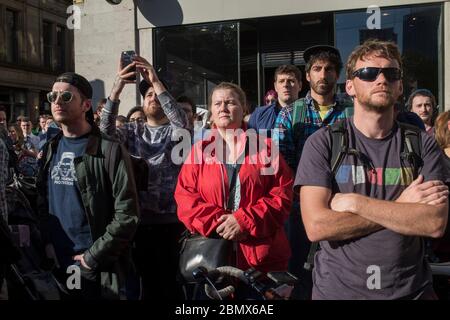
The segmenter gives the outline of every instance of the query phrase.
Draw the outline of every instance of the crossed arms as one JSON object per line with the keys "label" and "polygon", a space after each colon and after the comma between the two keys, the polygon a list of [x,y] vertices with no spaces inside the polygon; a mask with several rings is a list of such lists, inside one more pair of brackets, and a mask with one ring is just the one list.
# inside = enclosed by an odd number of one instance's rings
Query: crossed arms
{"label": "crossed arms", "polygon": [[448,188],[439,180],[423,182],[423,176],[419,176],[395,201],[379,200],[353,193],[342,194],[338,193],[333,196],[329,188],[314,186],[302,186],[300,190],[300,200],[302,217],[308,237],[312,241],[335,241],[351,239],[363,236],[385,228],[404,235],[438,238],[443,236],[446,227],[448,215]]}

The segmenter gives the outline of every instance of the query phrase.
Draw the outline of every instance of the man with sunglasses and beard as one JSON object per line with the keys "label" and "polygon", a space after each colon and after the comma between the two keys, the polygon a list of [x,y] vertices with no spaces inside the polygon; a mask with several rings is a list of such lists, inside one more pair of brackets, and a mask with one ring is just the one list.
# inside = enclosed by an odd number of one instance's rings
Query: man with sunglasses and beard
{"label": "man with sunglasses and beard", "polygon": [[[126,273],[130,262],[130,244],[138,224],[138,209],[137,194],[129,154],[123,146],[100,132],[93,121],[93,113],[91,104],[92,90],[90,83],[80,75],[69,72],[59,76],[47,96],[54,119],[61,125],[61,131],[44,146],[42,162],[38,177],[39,205],[39,214],[47,255],[54,260],[57,268],[55,275],[65,287],[67,295],[63,295],[63,299],[122,299]],[[113,154],[107,150],[117,150]]]}
{"label": "man with sunglasses and beard", "polygon": [[425,257],[424,237],[438,238],[443,235],[447,221],[447,204],[448,190],[444,183],[446,177],[437,143],[423,131],[417,130],[422,147],[421,156],[423,162],[415,179],[412,160],[401,157],[403,133],[394,116],[394,104],[402,93],[402,62],[398,47],[393,43],[369,39],[350,54],[347,64],[346,92],[354,99],[354,116],[342,122],[352,153],[345,152],[335,176],[331,168],[331,140],[330,127],[320,129],[307,140],[300,161],[294,186],[297,193],[300,189],[301,213],[308,237],[312,242],[320,241],[321,250],[315,254],[313,277],[313,299],[434,299],[431,271]]}
{"label": "man with sunglasses and beard", "polygon": [[[274,135],[278,139],[280,151],[292,169],[296,170],[306,139],[316,131],[322,127],[344,119],[351,113],[347,112],[353,108],[353,103],[347,95],[336,95],[336,84],[342,68],[342,63],[339,51],[334,47],[326,45],[318,45],[305,49],[304,54],[306,78],[310,85],[310,89],[305,97],[299,99],[282,110],[276,119],[275,126],[280,131]],[[308,239],[299,214],[299,206],[298,197],[295,198],[286,228],[292,250],[292,254],[289,263],[289,271],[297,276],[300,280],[295,286],[291,295],[291,299],[310,299],[312,286],[311,272],[303,268],[307,258],[311,243]]]}

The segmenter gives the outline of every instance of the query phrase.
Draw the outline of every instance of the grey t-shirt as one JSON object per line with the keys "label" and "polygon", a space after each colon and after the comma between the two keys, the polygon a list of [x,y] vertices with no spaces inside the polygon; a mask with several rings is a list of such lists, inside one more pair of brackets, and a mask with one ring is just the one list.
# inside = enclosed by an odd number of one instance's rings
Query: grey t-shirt
{"label": "grey t-shirt", "polygon": [[[406,297],[418,293],[431,283],[431,274],[430,269],[424,258],[424,246],[422,238],[414,236],[405,236],[387,229],[383,229],[366,236],[345,241],[322,241],[320,245],[322,249],[315,255],[313,299],[394,299]],[[364,167],[361,161],[354,156],[346,155],[334,179],[330,169],[331,143],[329,128],[323,128],[311,136],[306,143],[297,171],[294,188],[304,185],[325,187],[333,190],[333,193],[356,193],[383,200],[394,201],[413,180],[413,172],[411,163],[401,160],[400,153],[402,142],[400,129],[395,125],[390,135],[383,139],[369,139],[355,128],[352,119],[346,120],[350,146],[365,154],[372,162],[373,168]],[[419,173],[424,175],[425,180],[446,180],[440,151],[434,139],[423,133],[421,134],[423,167]],[[378,267],[380,272],[380,290],[367,285],[375,282],[368,278],[376,273]]]}

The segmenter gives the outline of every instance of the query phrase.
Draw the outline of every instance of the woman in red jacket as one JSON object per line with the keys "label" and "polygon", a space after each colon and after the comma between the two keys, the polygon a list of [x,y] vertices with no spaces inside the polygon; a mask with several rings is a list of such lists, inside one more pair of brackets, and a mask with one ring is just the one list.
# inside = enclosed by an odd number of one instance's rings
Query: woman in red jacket
{"label": "woman in red jacket", "polygon": [[[207,138],[195,144],[179,175],[175,196],[178,207],[178,217],[191,233],[199,233],[207,237],[213,235],[237,242],[236,266],[244,270],[252,267],[263,272],[287,270],[290,248],[284,229],[284,223],[288,216],[292,201],[293,176],[291,171],[277,150],[273,150],[270,139],[259,136],[252,130],[246,131],[243,115],[247,109],[245,93],[237,85],[230,83],[221,83],[213,89],[209,103],[209,108],[214,126]],[[233,170],[239,167],[238,163],[242,163],[237,175],[235,187],[229,190]]]}

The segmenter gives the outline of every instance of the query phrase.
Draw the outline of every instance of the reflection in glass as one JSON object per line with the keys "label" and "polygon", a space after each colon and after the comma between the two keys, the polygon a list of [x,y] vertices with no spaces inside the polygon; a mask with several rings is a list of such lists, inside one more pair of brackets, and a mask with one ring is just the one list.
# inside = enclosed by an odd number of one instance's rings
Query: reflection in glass
{"label": "reflection in glass", "polygon": [[189,96],[200,107],[206,107],[208,95],[212,87],[222,81],[227,81],[238,83],[238,60],[237,23],[218,23],[205,25],[167,27],[156,29],[155,35],[156,46],[155,67],[160,76],[168,83],[172,95],[176,97],[182,95]]}
{"label": "reflection in glass", "polygon": [[[341,13],[335,14],[336,36],[336,45],[340,51],[344,62],[345,62],[353,49],[358,45],[370,38],[394,41],[398,45],[403,57],[404,79],[404,97],[408,97],[411,92],[417,88],[428,88],[438,97],[438,62],[439,58],[438,47],[440,43],[439,35],[439,23],[441,15],[441,5],[428,5],[426,6],[417,6],[393,8],[381,8],[381,29],[368,30],[366,24],[367,19],[370,15],[365,10]],[[343,72],[338,82],[340,92],[345,90],[345,72]]]}

